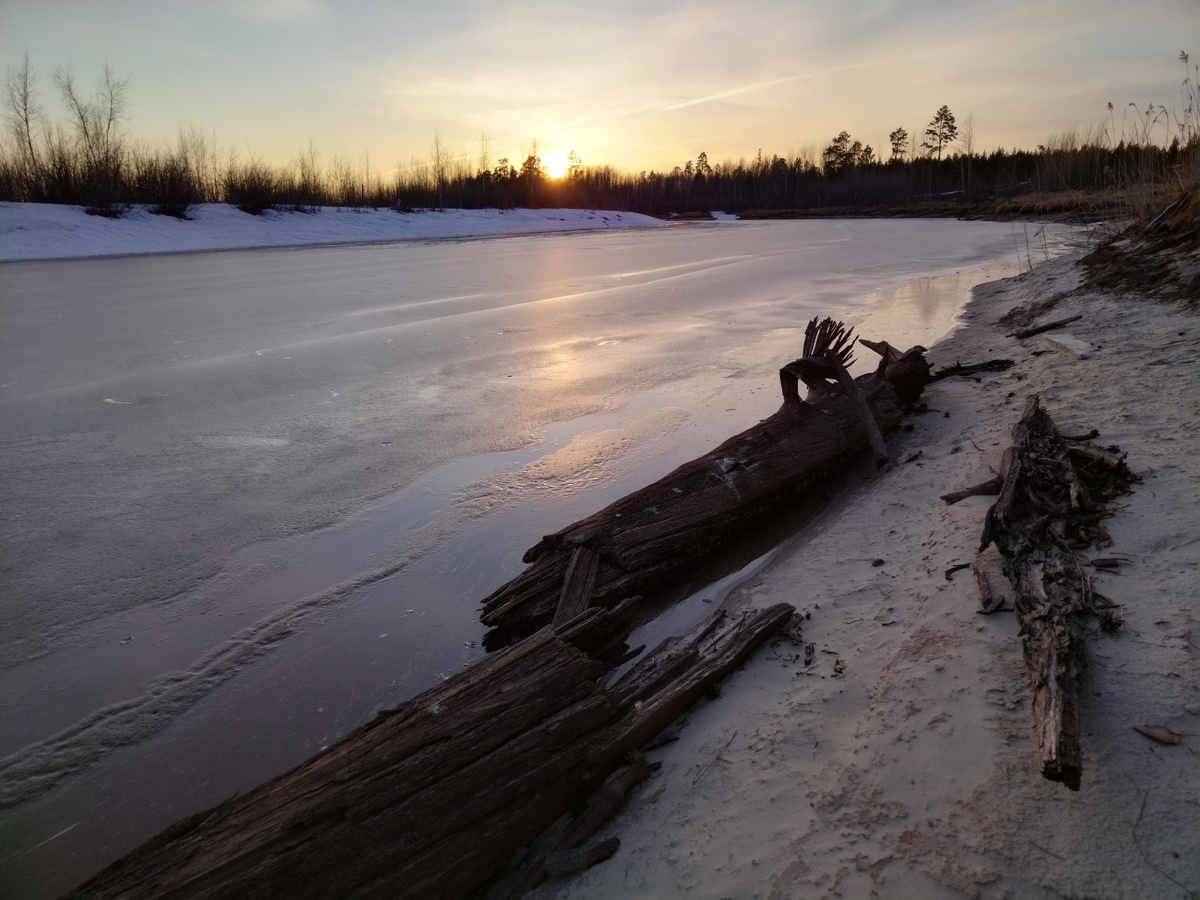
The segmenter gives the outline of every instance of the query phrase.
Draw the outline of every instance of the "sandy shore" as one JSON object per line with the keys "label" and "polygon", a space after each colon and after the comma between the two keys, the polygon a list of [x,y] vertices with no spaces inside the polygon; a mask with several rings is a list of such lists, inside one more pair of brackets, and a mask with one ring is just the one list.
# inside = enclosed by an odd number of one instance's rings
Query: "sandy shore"
{"label": "sandy shore", "polygon": [[[648,755],[662,764],[605,832],[622,839],[617,856],[572,880],[542,887],[539,898],[799,897],[1174,898],[1200,894],[1200,674],[1195,633],[1200,559],[1200,318],[1171,303],[1085,289],[1077,256],[1061,258],[1016,278],[978,288],[961,329],[929,353],[936,366],[1009,356],[1018,364],[1004,373],[936,382],[925,393],[930,410],[889,441],[897,465],[881,474],[859,470],[855,487],[786,556],[727,601],[731,604],[790,602],[806,614],[803,639],[816,644],[815,662],[805,667],[802,647],[777,639],[724,684],[721,697],[692,711],[678,741]],[[1112,637],[1089,624],[1083,711],[1084,784],[1078,793],[1042,779],[1037,770],[1028,681],[1014,613],[978,614],[978,590],[968,570],[946,577],[947,568],[975,560],[987,496],[947,507],[938,495],[990,478],[1028,397],[1036,392],[1065,434],[1100,430],[1099,444],[1119,446],[1142,479],[1108,523],[1113,545],[1089,555],[1123,558],[1119,572],[1096,572],[1096,588],[1119,605],[1126,625]],[[1017,342],[997,320],[1012,308],[1062,296],[1040,319],[1084,314],[1068,331],[1092,348],[1084,359],[1041,336]],[[1186,735],[1178,746],[1158,745],[1132,729],[1139,724],[1159,724]]]}

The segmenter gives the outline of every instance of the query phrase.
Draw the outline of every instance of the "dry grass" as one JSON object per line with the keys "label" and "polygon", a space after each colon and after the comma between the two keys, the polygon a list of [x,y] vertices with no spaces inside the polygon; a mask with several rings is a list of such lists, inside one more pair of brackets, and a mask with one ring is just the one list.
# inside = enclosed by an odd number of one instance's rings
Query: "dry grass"
{"label": "dry grass", "polygon": [[1052,192],[1035,192],[999,199],[993,206],[993,215],[1002,218],[1052,219],[1087,223],[1101,221],[1147,221],[1180,194],[1178,185],[1160,184],[1137,184],[1118,189],[1073,190]]}
{"label": "dry grass", "polygon": [[1176,190],[1170,200],[1161,204],[1154,215],[1145,217],[1114,237],[1104,242],[1083,260],[1088,288],[1126,292],[1163,299],[1183,301],[1190,310],[1200,312],[1200,185],[1194,184],[1184,190]]}

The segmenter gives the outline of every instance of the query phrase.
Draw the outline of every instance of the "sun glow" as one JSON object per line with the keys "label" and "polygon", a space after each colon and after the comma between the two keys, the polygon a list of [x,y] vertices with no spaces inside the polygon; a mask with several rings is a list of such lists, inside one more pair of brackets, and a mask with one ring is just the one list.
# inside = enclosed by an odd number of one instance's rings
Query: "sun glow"
{"label": "sun glow", "polygon": [[541,162],[550,178],[561,178],[566,172],[569,166],[569,151],[561,148],[550,148],[541,157]]}

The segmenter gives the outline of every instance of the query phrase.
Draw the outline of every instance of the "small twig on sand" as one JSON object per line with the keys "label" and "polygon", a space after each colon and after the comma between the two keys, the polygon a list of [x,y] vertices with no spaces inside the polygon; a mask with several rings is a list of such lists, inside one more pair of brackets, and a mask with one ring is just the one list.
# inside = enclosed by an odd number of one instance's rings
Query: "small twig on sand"
{"label": "small twig on sand", "polygon": [[[1178,881],[1152,861],[1140,839],[1139,830],[1144,814],[1150,790],[1143,792],[1139,813],[1133,825],[1132,830],[1134,841],[1146,865],[1176,885],[1188,892],[1187,886]],[[1189,896],[1193,896],[1189,891]]]}
{"label": "small twig on sand", "polygon": [[1019,339],[1025,339],[1074,322],[1083,318],[1082,314],[1068,317],[1052,321],[1039,326],[1023,329],[1009,333],[1007,336]]}
{"label": "small twig on sand", "polygon": [[715,763],[719,759],[721,755],[730,745],[737,736],[736,730],[730,738],[714,756],[700,771],[693,780],[692,784],[695,785],[700,779]]}
{"label": "small twig on sand", "polygon": [[1035,848],[1060,861],[1066,861],[1064,857],[1049,850],[1032,841],[1028,841],[1029,844]]}

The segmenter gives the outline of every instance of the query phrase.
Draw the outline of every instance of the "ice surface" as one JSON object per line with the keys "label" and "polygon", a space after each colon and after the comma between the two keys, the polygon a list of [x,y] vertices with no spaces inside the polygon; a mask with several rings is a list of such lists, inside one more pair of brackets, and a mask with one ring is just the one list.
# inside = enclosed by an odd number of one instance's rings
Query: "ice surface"
{"label": "ice surface", "polygon": [[1012,227],[988,222],[844,221],[715,222],[475,241],[425,242],[6,264],[0,267],[0,473],[3,479],[0,669],[0,805],[0,844],[13,851],[0,865],[0,893],[55,895],[165,824],[285,769],[351,728],[479,656],[478,600],[521,568],[520,554],[541,536],[648,482],[775,410],[779,401],[776,368],[799,353],[805,322],[816,314],[843,317],[867,337],[928,346],[951,328],[972,284],[1015,270]]}

